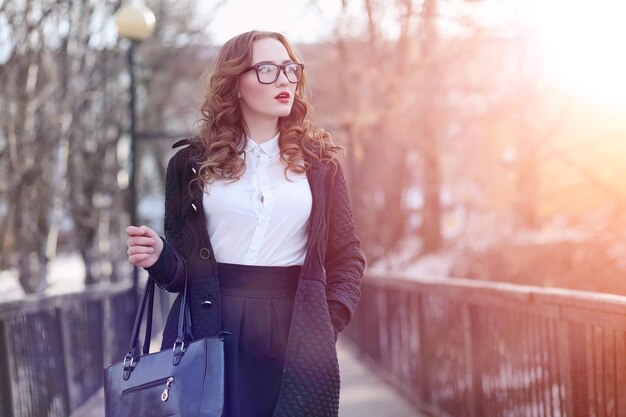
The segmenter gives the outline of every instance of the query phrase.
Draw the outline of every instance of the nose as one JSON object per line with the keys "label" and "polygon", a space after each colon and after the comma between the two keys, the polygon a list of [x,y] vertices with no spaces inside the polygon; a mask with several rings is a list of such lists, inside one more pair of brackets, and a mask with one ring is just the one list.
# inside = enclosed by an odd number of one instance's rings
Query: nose
{"label": "nose", "polygon": [[289,81],[286,75],[285,71],[286,70],[281,68],[279,71],[278,77],[276,81],[277,84],[280,85],[286,85],[290,82]]}

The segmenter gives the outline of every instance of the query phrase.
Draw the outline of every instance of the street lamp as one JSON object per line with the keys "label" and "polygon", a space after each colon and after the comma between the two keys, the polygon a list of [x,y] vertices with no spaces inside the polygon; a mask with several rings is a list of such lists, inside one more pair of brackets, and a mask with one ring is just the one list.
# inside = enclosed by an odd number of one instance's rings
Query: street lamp
{"label": "street lamp", "polygon": [[[129,191],[129,205],[130,223],[134,226],[138,226],[137,221],[136,172],[137,159],[136,146],[137,139],[136,124],[136,88],[134,68],[134,55],[137,45],[142,41],[150,37],[154,31],[156,20],[152,11],[144,4],[138,1],[128,3],[120,8],[115,14],[115,20],[119,37],[129,39],[131,43],[128,49],[127,56],[128,67],[130,78],[130,93],[129,106],[131,143],[130,156]],[[133,271],[132,283],[135,299],[138,295],[138,278],[139,272],[138,267],[134,266]]]}
{"label": "street lamp", "polygon": [[135,42],[140,42],[150,37],[154,31],[156,19],[153,13],[145,4],[138,2],[133,2],[122,6],[115,14],[115,19],[119,37],[129,39]]}

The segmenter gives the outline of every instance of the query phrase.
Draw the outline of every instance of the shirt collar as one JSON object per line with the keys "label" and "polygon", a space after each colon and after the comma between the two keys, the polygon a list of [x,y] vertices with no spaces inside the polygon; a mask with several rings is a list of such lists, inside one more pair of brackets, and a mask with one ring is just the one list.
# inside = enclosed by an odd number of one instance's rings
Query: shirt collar
{"label": "shirt collar", "polygon": [[261,151],[265,153],[272,158],[274,158],[279,155],[280,149],[278,143],[278,139],[281,133],[279,133],[271,139],[261,144],[259,144],[249,137],[245,151],[247,153],[253,152],[254,148],[259,147]]}

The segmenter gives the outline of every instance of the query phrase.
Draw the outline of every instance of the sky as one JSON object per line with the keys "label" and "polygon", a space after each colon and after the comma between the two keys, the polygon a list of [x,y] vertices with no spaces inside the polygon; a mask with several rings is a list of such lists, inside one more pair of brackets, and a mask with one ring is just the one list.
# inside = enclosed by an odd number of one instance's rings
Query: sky
{"label": "sky", "polygon": [[[626,55],[621,53],[623,40],[626,36],[626,26],[622,23],[626,15],[626,0],[597,0],[593,3],[581,0],[439,0],[440,31],[454,33],[453,23],[459,15],[463,14],[481,22],[484,26],[506,28],[507,22],[522,22],[528,31],[527,40],[531,49],[547,76],[555,82],[563,84],[566,88],[591,99],[626,105]],[[219,45],[239,33],[257,28],[282,32],[295,43],[322,41],[331,39],[335,27],[340,27],[344,34],[358,34],[365,25],[363,0],[347,0],[349,19],[341,20],[341,0],[226,0],[218,10],[208,30],[213,40]],[[384,32],[390,38],[397,34],[396,18],[391,10],[378,17]],[[215,0],[198,0],[201,8],[208,10],[215,5]],[[382,0],[374,4],[383,5],[393,0]],[[421,1],[414,1],[415,7],[419,8]]]}
{"label": "sky", "polygon": [[[528,30],[527,40],[545,73],[555,82],[562,84],[568,89],[589,99],[603,102],[621,109],[626,107],[626,54],[622,53],[626,27],[623,23],[626,12],[626,0],[515,0],[438,0],[439,34],[454,33],[458,15],[469,16],[490,29],[505,28],[513,22],[523,22]],[[294,43],[322,42],[332,39],[337,29],[345,36],[360,36],[366,26],[363,0],[345,0],[349,8],[344,16],[341,10],[342,0],[198,0],[198,19],[215,12],[207,28],[208,36],[218,46],[237,34],[254,29],[262,29],[282,32]],[[395,6],[378,11],[377,20],[382,27],[383,35],[392,38],[397,35],[398,27]],[[114,23],[111,16],[95,16],[101,20],[109,19],[107,30],[101,35],[90,38],[95,47],[113,47],[117,41]],[[4,21],[0,20],[0,64],[7,58],[11,48],[11,40]],[[69,28],[61,25],[47,28],[61,34]],[[396,4],[393,0],[377,0],[376,5]],[[415,6],[418,10],[422,1],[414,0]]]}
{"label": "sky", "polygon": [[[220,44],[240,33],[255,29],[269,30],[281,32],[295,43],[319,42],[331,38],[336,27],[344,34],[357,36],[366,26],[366,14],[363,0],[346,0],[346,11],[342,14],[342,0],[226,0],[221,3],[208,29],[216,43]],[[480,16],[481,21],[488,25],[494,22],[501,25],[506,21],[505,14],[510,14],[511,8],[506,6],[517,0],[482,0],[478,2],[465,0],[438,0],[438,14],[449,17],[455,14],[472,13],[476,16]],[[388,4],[394,6],[394,0],[381,0],[374,3],[377,23],[382,27],[383,36],[392,38],[399,34],[397,11],[395,7],[384,7]],[[216,0],[197,0],[201,13],[211,13],[216,4]],[[414,1],[415,13],[419,13],[421,1]],[[453,29],[448,25],[447,30]]]}
{"label": "sky", "polygon": [[[220,6],[209,27],[209,31],[216,43],[221,44],[237,34],[254,29],[277,31],[283,33],[294,43],[310,43],[328,38],[340,13],[341,0],[269,0],[265,1],[253,0],[227,0]],[[198,0],[201,9],[208,13],[214,6],[215,0]],[[351,3],[356,7],[356,2]]]}
{"label": "sky", "polygon": [[[282,32],[294,42],[310,42],[328,39],[332,34],[333,29],[338,26],[346,33],[355,34],[365,26],[366,20],[363,0],[346,0],[347,6],[346,17],[342,21],[341,12],[342,0],[226,0],[221,3],[208,29],[216,43],[220,44],[237,34],[254,29],[272,30]],[[515,10],[515,0],[484,0],[478,1],[456,0],[440,1],[437,6],[439,15],[450,16],[455,14],[472,13],[487,25],[494,23],[503,24]],[[394,0],[381,0],[373,4],[384,6],[376,10],[377,23],[381,24],[384,34],[393,38],[399,32],[394,7],[384,8],[385,4],[395,5]],[[201,13],[211,13],[216,6],[216,0],[197,0]],[[414,1],[415,12],[419,12],[421,1]]]}

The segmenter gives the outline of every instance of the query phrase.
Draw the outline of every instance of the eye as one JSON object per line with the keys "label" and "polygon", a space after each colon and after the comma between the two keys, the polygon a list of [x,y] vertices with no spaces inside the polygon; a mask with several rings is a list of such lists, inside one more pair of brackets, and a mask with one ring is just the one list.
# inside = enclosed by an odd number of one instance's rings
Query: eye
{"label": "eye", "polygon": [[266,73],[264,74],[272,73],[276,71],[276,67],[273,65],[265,64],[267,65],[262,65],[258,66],[258,72],[261,73]]}
{"label": "eye", "polygon": [[295,73],[299,71],[299,66],[296,64],[288,64],[285,66],[285,70],[290,73]]}

